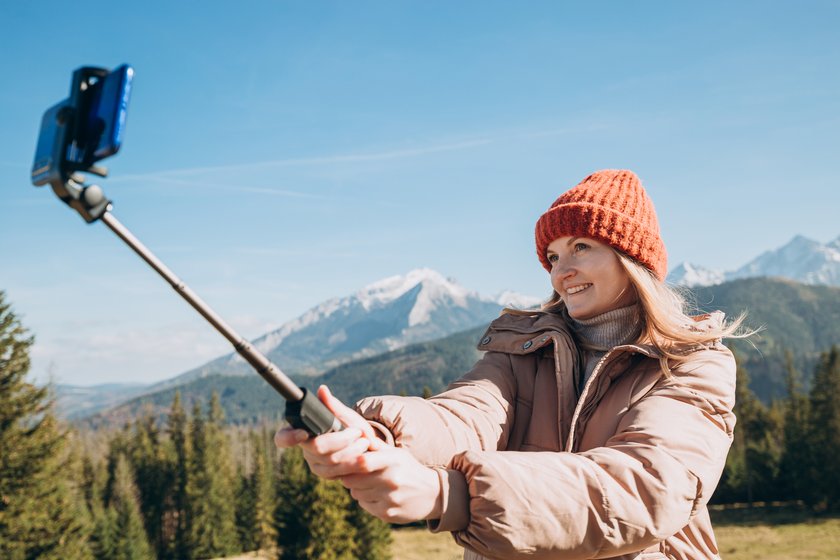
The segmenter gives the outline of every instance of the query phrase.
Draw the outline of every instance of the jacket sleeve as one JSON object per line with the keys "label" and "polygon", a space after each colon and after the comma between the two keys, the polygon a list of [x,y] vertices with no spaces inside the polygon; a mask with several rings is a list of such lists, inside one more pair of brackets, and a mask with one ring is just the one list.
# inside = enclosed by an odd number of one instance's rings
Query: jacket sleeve
{"label": "jacket sleeve", "polygon": [[731,355],[726,349],[701,351],[629,406],[620,421],[615,434],[603,446],[577,453],[559,452],[500,452],[469,450],[455,456],[441,482],[447,484],[443,517],[430,525],[433,530],[451,530],[459,543],[489,558],[605,558],[640,550],[677,532],[686,525],[697,510],[706,504],[720,477],[732,438],[735,368]]}
{"label": "jacket sleeve", "polygon": [[418,460],[429,466],[447,466],[456,454],[469,450],[482,451],[494,450],[505,445],[514,408],[516,389],[509,355],[499,352],[487,352],[468,374],[451,384],[445,392],[431,398],[385,396],[365,398],[357,403],[356,408],[364,417],[387,430],[386,437],[396,445],[409,449]]}

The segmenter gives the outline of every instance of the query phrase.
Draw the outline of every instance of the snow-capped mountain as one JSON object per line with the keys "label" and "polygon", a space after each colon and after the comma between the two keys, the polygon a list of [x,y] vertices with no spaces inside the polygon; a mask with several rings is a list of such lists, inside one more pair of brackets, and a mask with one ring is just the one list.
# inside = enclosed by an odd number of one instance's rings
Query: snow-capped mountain
{"label": "snow-capped mountain", "polygon": [[752,261],[733,271],[724,272],[707,269],[684,263],[672,270],[668,277],[668,282],[690,286],[703,286],[712,285],[735,279],[766,276],[786,278],[807,284],[840,286],[840,237],[828,243],[824,244],[798,235],[781,248],[764,252]]}
{"label": "snow-capped mountain", "polygon": [[714,270],[694,265],[687,262],[683,262],[672,270],[667,277],[668,283],[691,287],[700,286],[706,286],[720,284],[725,280],[725,272]]}
{"label": "snow-capped mountain", "polygon": [[[348,361],[374,355],[410,344],[439,338],[486,323],[497,317],[503,307],[527,308],[539,305],[538,299],[507,291],[494,297],[487,297],[468,290],[431,269],[416,269],[403,276],[393,276],[377,281],[346,297],[331,299],[311,309],[299,317],[253,341],[255,346],[286,373],[294,375],[313,375]],[[252,370],[237,354],[232,353],[160,384],[154,388],[178,384],[213,373],[236,374],[251,374]]]}
{"label": "snow-capped mountain", "polygon": [[761,276],[779,276],[789,278],[807,284],[816,284],[840,286],[840,238],[824,245],[801,236],[796,236],[787,244],[779,249],[765,252],[746,265],[727,275],[727,279],[732,279]]}

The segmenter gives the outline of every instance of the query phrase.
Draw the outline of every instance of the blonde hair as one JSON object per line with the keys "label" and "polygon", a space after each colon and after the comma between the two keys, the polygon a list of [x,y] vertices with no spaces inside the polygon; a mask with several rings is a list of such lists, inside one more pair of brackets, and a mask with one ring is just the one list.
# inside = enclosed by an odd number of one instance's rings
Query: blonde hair
{"label": "blonde hair", "polygon": [[[747,313],[742,313],[731,321],[718,323],[705,322],[702,329],[697,326],[698,319],[689,315],[690,305],[687,296],[682,293],[678,287],[669,285],[657,279],[650,270],[619,251],[612,249],[616,254],[631,283],[637,294],[643,323],[641,333],[637,342],[653,346],[659,352],[662,370],[665,375],[670,375],[669,360],[680,361],[684,360],[688,349],[696,346],[713,344],[724,338],[746,338],[757,331],[745,331],[741,328]],[[542,309],[546,311],[555,310],[563,304],[559,293],[553,291],[552,296],[543,304]]]}

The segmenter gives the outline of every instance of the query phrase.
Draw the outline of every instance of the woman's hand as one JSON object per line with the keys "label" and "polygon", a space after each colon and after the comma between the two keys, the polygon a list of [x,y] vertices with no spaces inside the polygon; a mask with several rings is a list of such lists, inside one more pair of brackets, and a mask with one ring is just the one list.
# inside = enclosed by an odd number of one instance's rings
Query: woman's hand
{"label": "woman's hand", "polygon": [[386,522],[395,523],[405,523],[425,519],[432,519],[440,517],[442,509],[442,495],[439,475],[435,470],[421,464],[407,450],[390,446],[376,439],[371,446],[371,450],[356,458],[356,472],[340,477],[342,484],[351,491],[351,495],[367,511]]}
{"label": "woman's hand", "polygon": [[313,473],[324,478],[333,479],[348,473],[356,472],[358,458],[371,447],[371,441],[379,441],[370,425],[363,417],[334,397],[326,386],[322,385],[318,390],[318,397],[346,428],[342,431],[323,434],[310,439],[308,431],[288,427],[280,429],[275,435],[275,445],[280,448],[287,448],[299,444],[303,451],[304,457]]}

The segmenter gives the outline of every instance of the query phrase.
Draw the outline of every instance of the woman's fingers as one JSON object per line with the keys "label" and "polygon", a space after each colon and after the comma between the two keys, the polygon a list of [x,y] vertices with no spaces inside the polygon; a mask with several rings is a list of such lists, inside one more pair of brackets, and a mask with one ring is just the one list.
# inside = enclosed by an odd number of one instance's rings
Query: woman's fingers
{"label": "woman's fingers", "polygon": [[326,405],[341,422],[345,427],[354,427],[360,429],[369,440],[377,439],[374,431],[370,426],[366,419],[353,409],[347,406],[338,399],[332,395],[329,389],[326,385],[321,385],[318,389],[317,394],[318,398]]}
{"label": "woman's fingers", "polygon": [[274,441],[277,448],[287,448],[292,447],[308,439],[309,435],[305,430],[290,428],[292,427],[285,427],[277,431],[274,437]]}
{"label": "woman's fingers", "polygon": [[323,478],[332,479],[354,473],[358,472],[358,457],[366,451],[368,447],[368,443],[366,439],[360,438],[345,447],[329,455],[311,455],[304,449],[304,457],[313,473]]}
{"label": "woman's fingers", "polygon": [[303,440],[300,444],[305,453],[315,456],[323,456],[330,455],[345,448],[350,444],[362,437],[362,432],[357,428],[350,427],[338,432],[333,432],[321,435],[314,438]]}

